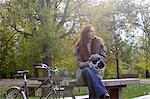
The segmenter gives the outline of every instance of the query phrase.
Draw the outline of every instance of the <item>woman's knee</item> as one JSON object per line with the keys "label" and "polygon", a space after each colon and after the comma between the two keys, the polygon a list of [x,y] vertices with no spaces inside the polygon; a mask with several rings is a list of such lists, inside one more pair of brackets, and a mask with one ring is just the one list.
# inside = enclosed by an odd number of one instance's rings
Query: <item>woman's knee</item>
{"label": "woman's knee", "polygon": [[84,68],[82,71],[83,74],[88,74],[88,75],[93,73],[92,69],[88,68]]}

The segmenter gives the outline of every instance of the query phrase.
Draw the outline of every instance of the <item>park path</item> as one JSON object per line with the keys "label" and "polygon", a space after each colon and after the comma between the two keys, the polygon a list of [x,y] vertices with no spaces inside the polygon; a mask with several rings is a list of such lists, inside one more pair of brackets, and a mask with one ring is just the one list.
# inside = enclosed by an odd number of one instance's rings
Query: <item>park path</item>
{"label": "park path", "polygon": [[150,95],[146,95],[142,96],[133,98],[131,99],[150,99]]}

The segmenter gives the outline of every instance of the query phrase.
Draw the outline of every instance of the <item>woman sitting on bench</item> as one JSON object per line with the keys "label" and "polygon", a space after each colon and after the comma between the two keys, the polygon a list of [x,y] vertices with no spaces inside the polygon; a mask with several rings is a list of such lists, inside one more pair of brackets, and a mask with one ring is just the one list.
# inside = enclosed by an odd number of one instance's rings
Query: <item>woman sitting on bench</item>
{"label": "woman sitting on bench", "polygon": [[76,61],[79,67],[78,71],[77,69],[77,75],[76,73],[77,78],[83,81],[83,83],[88,85],[89,93],[89,98],[92,99],[100,99],[105,97],[109,97],[109,95],[105,87],[102,83],[101,79],[103,78],[105,66],[106,56],[106,47],[105,47],[101,38],[96,36],[95,33],[95,29],[90,25],[86,25],[88,26],[83,27],[80,32],[80,36],[79,40],[76,45],[75,47],[75,51]]}

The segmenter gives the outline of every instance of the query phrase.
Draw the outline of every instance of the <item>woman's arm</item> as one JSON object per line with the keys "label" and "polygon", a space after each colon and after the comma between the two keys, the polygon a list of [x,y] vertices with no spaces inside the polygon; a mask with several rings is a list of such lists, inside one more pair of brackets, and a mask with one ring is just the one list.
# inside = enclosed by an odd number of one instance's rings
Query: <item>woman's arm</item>
{"label": "woman's arm", "polygon": [[97,46],[98,54],[101,56],[104,63],[106,62],[107,54],[107,49],[104,44],[104,42],[103,44],[100,40],[97,42]]}

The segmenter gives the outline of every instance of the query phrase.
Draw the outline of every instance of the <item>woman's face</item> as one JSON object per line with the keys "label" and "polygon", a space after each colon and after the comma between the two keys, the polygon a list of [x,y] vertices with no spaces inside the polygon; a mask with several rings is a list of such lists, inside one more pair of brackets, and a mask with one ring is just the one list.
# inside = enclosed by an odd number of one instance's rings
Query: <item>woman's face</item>
{"label": "woman's face", "polygon": [[91,26],[89,33],[88,32],[88,37],[89,39],[93,39],[95,36],[95,29],[92,27]]}

